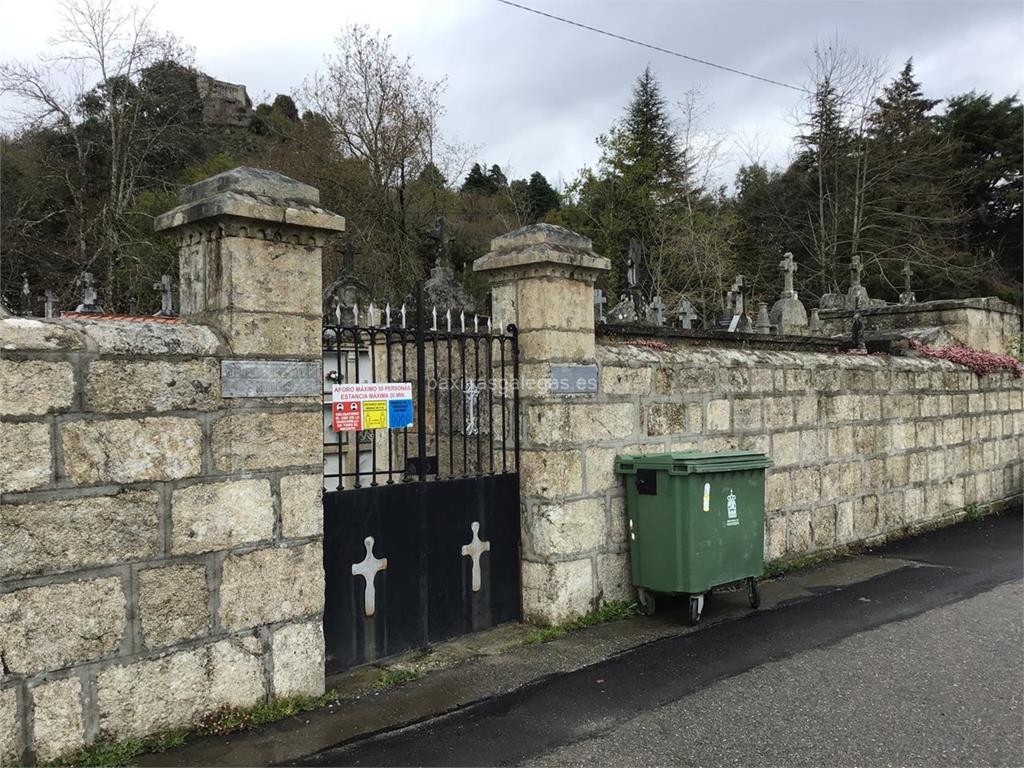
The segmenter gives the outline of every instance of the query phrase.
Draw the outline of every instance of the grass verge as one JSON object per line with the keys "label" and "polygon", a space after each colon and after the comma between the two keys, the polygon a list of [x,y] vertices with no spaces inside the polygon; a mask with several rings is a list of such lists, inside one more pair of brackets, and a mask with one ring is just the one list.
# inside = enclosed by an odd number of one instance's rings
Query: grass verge
{"label": "grass verge", "polygon": [[607,622],[628,618],[639,613],[639,606],[636,602],[612,601],[605,604],[598,609],[567,623],[537,628],[528,633],[523,639],[523,644],[527,645],[544,643],[563,638],[571,632],[579,631],[588,627]]}
{"label": "grass verge", "polygon": [[[225,708],[204,716],[191,728],[176,729],[141,738],[117,739],[102,735],[88,747],[67,755],[49,765],[62,766],[129,766],[135,758],[145,753],[162,752],[183,745],[191,739],[204,736],[217,736],[260,727],[299,714],[312,711],[336,704],[346,697],[337,691],[329,691],[319,697],[301,696],[278,698],[247,708]],[[400,668],[389,668],[384,670],[371,689],[384,690],[419,679],[423,673],[419,670]]]}

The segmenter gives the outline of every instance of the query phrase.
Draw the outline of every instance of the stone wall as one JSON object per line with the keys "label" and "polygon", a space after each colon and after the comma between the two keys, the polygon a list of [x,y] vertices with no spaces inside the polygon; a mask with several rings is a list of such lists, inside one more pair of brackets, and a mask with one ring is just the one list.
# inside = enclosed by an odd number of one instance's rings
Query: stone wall
{"label": "stone wall", "polygon": [[1006,371],[981,378],[946,361],[886,357],[688,348],[679,344],[665,351],[619,343],[598,345],[600,395],[535,403],[525,413],[523,472],[525,558],[544,564],[544,578],[531,580],[529,562],[524,573],[526,610],[533,617],[560,620],[611,599],[632,599],[628,566],[624,486],[612,471],[616,454],[743,449],[763,452],[775,462],[766,480],[765,558],[773,561],[870,540],[1020,494],[1024,485],[1024,409],[1022,381]]}
{"label": "stone wall", "polygon": [[[908,336],[935,346],[955,344],[1005,354],[1010,339],[1022,333],[1022,309],[994,297],[924,302],[906,305],[893,305],[859,310],[865,322],[867,332],[871,335],[884,337]],[[855,310],[829,310],[819,312],[825,335],[849,335]]]}
{"label": "stone wall", "polygon": [[[273,175],[235,171],[199,184],[167,221],[180,233],[184,303],[191,316],[180,321],[54,320],[11,318],[0,321],[0,728],[0,763],[50,760],[103,736],[133,737],[191,724],[199,715],[230,706],[249,706],[273,696],[322,693],[324,684],[322,617],[323,604],[319,326],[305,319],[319,311],[320,247],[313,237],[341,226],[340,217],[281,227],[287,210],[294,221],[310,189]],[[301,395],[225,397],[221,386],[224,359],[308,362],[312,374]],[[295,279],[284,285],[276,270],[285,270]]]}
{"label": "stone wall", "polygon": [[[1024,384],[1006,371],[981,378],[948,361],[907,357],[711,348],[676,338],[648,336],[632,343],[602,339],[595,345],[592,282],[608,263],[590,250],[590,240],[546,224],[494,239],[491,252],[474,264],[493,284],[495,311],[521,325],[522,424],[521,485],[523,550],[523,607],[527,620],[558,623],[593,609],[605,600],[633,598],[628,569],[624,485],[614,473],[615,456],[625,453],[742,449],[764,452],[775,462],[767,477],[765,556],[773,561],[883,537],[907,528],[964,514],[965,508],[1019,497],[1024,483]],[[599,366],[598,394],[559,395],[548,386],[552,368],[583,362]]]}

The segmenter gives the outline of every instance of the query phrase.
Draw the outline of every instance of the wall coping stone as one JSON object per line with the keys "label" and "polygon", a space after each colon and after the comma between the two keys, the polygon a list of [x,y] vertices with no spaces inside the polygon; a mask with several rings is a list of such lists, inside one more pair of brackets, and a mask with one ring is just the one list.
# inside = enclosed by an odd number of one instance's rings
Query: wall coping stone
{"label": "wall coping stone", "polygon": [[656,364],[677,364],[699,369],[711,365],[741,366],[764,365],[798,367],[808,367],[808,363],[833,370],[854,369],[920,371],[956,371],[971,373],[966,367],[938,358],[836,354],[803,351],[789,352],[766,350],[745,350],[714,348],[695,348],[675,344],[667,349],[654,349],[622,343],[617,344],[599,343],[596,347],[597,361],[602,364],[632,367]]}
{"label": "wall coping stone", "polygon": [[187,187],[180,193],[181,205],[156,217],[153,228],[157,231],[173,230],[193,223],[219,217],[233,217],[332,232],[345,231],[345,218],[319,207],[319,193],[312,187],[277,173],[244,167],[238,167]]}
{"label": "wall coping stone", "polygon": [[110,320],[5,318],[0,321],[0,350],[7,352],[26,352],[45,351],[68,352],[86,351],[103,355],[160,356],[170,355],[185,356],[218,356],[227,352],[227,346],[215,330],[205,325]]}
{"label": "wall coping stone", "polygon": [[979,309],[999,313],[1021,315],[1022,309],[995,297],[976,297],[961,299],[944,299],[905,305],[897,304],[878,307],[863,308],[854,310],[848,309],[820,310],[821,319],[852,318],[856,312],[864,316],[912,314],[963,309]]}
{"label": "wall coping stone", "polygon": [[611,270],[611,261],[594,253],[590,239],[576,234],[564,228],[549,224],[535,224],[526,226],[492,239],[490,252],[474,261],[473,270],[478,272],[515,269],[520,267],[546,264],[554,266],[569,267],[580,271],[597,273]]}

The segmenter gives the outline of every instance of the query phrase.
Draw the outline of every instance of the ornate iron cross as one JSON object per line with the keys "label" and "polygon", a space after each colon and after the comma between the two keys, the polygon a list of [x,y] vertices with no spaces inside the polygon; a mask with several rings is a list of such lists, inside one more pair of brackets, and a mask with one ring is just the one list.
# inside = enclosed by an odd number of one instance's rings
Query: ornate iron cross
{"label": "ornate iron cross", "polygon": [[475,435],[479,432],[477,412],[476,408],[479,396],[482,388],[478,385],[476,381],[469,381],[466,387],[466,402],[465,435]]}

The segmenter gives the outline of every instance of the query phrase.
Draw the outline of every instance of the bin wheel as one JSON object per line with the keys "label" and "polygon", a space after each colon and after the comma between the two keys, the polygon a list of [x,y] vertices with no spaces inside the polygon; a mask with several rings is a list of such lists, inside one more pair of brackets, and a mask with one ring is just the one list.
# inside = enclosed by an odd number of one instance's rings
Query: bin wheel
{"label": "bin wheel", "polygon": [[646,616],[654,616],[656,609],[655,594],[644,588],[638,588],[638,597],[641,610]]}
{"label": "bin wheel", "polygon": [[702,617],[702,613],[704,605],[704,594],[698,595],[691,595],[689,599],[689,607],[688,616],[690,625],[695,625],[699,623]]}
{"label": "bin wheel", "polygon": [[753,609],[758,609],[761,601],[760,593],[758,581],[751,577],[748,581],[748,596],[750,607]]}

